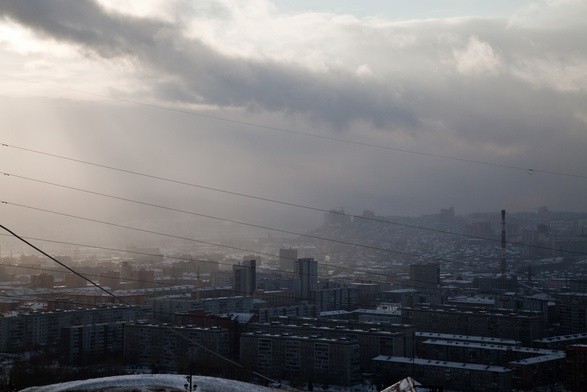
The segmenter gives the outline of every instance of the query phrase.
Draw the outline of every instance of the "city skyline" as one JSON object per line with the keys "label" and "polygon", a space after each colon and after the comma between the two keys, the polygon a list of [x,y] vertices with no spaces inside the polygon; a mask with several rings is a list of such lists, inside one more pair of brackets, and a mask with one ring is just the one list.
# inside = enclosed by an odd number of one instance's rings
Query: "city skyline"
{"label": "city skyline", "polygon": [[[0,54],[4,59],[0,97],[5,124],[1,143],[191,183],[323,209],[343,207],[354,215],[367,208],[383,216],[415,216],[455,205],[459,213],[499,211],[532,211],[544,205],[555,211],[586,211],[585,157],[587,114],[584,108],[586,63],[581,12],[587,8],[585,1],[445,2],[374,2],[362,7],[346,2],[309,3],[217,1],[197,2],[104,2],[5,2],[0,8]],[[162,182],[4,146],[0,158],[2,172],[2,191],[4,223],[27,235],[61,234],[60,240],[88,233],[119,238],[112,230],[13,206],[18,204],[149,228],[160,227],[207,233],[235,228],[230,224],[213,225],[205,218],[191,218],[47,184],[41,181],[294,231],[311,230],[321,222],[322,215],[290,207]]]}
{"label": "city skyline", "polygon": [[381,392],[398,388],[465,391],[583,391],[587,356],[587,150],[587,0],[376,0],[360,3],[348,0],[1,0],[0,5],[0,390],[92,388],[199,390],[203,389]]}

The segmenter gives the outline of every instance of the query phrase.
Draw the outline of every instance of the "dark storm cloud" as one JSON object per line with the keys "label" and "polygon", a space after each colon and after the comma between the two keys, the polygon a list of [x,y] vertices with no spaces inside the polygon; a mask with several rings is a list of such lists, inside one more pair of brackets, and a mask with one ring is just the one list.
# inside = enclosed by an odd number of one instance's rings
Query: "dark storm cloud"
{"label": "dark storm cloud", "polygon": [[[200,110],[213,116],[328,135],[334,131],[323,123],[346,128],[344,138],[380,145],[471,160],[584,175],[587,164],[587,110],[585,106],[587,91],[587,27],[581,12],[543,3],[543,19],[536,19],[533,12],[505,18],[455,18],[398,22],[331,14],[304,13],[297,15],[242,13],[245,1],[213,0],[208,8],[189,9],[177,22],[143,18],[107,11],[91,1],[0,1],[0,15],[34,31],[37,35],[72,44],[88,57],[81,60],[90,75],[98,74],[113,94],[145,102],[149,93],[165,103],[185,102],[210,105]],[[461,211],[482,211],[502,208],[531,209],[547,204],[554,209],[586,209],[585,183],[558,176],[529,175],[525,172],[342,144],[284,134],[150,108],[92,102],[82,111],[73,100],[65,100],[52,128],[63,132],[48,133],[52,106],[38,103],[43,115],[31,116],[29,104],[14,116],[14,123],[31,130],[13,135],[24,143],[52,143],[59,152],[71,145],[75,157],[93,153],[95,161],[143,166],[145,171],[174,173],[169,177],[190,178],[197,167],[197,180],[221,187],[329,208],[344,205],[358,212],[365,208],[398,214],[418,214],[453,205]],[[65,65],[62,78],[69,87],[100,92],[100,86],[81,85],[79,69]],[[51,70],[24,74],[34,80],[52,80]],[[124,181],[121,187],[132,194],[145,195],[144,188],[128,189]],[[46,56],[60,72],[61,57]],[[39,121],[39,125],[21,125],[22,119]],[[198,39],[186,38],[193,31],[201,32]],[[122,77],[106,75],[124,68]],[[564,18],[550,18],[556,12],[566,12]],[[36,60],[37,53],[30,53],[24,61]],[[178,6],[189,8],[193,3],[184,2]],[[259,208],[253,218],[264,216]]]}
{"label": "dark storm cloud", "polygon": [[354,120],[363,120],[380,127],[413,127],[418,123],[409,106],[404,104],[390,91],[378,89],[374,81],[363,80],[354,73],[341,69],[324,72],[312,71],[292,63],[231,57],[220,53],[196,39],[187,39],[182,35],[181,26],[161,21],[108,12],[96,3],[88,0],[72,1],[63,0],[53,1],[34,0],[30,1],[5,1],[0,8],[2,15],[45,36],[77,45],[89,54],[108,59],[123,57],[131,58],[140,70],[161,72],[156,91],[170,100],[263,110],[305,114],[317,120],[324,120],[337,127],[344,127]]}

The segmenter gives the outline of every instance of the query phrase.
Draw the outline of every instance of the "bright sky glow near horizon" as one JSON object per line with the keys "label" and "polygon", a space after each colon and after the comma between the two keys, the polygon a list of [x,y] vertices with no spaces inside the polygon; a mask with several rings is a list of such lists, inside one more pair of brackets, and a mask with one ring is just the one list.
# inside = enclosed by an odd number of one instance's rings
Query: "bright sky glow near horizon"
{"label": "bright sky glow near horizon", "polygon": [[331,12],[354,15],[358,17],[380,17],[394,20],[440,18],[472,16],[485,17],[506,17],[535,2],[528,0],[505,0],[483,1],[459,0],[427,0],[413,1],[397,0],[393,1],[385,0],[375,0],[364,2],[332,0],[315,1],[309,0],[292,1],[284,0],[278,0],[273,2],[277,8],[286,12]]}
{"label": "bright sky glow near horizon", "polygon": [[[369,208],[381,215],[418,215],[453,206],[458,214],[481,211],[533,211],[542,205],[557,211],[587,211],[587,0],[493,1],[356,1],[214,0],[198,1],[66,0],[0,1],[0,142],[208,186],[327,209],[342,206],[353,214]],[[322,221],[319,214],[139,178],[5,147],[0,150],[0,171],[129,198],[285,228],[308,229]],[[189,228],[192,223],[186,217],[143,208],[27,180],[1,176],[0,199],[66,213],[141,224],[157,222]],[[71,227],[64,219],[5,205],[0,209],[4,222],[27,234],[38,235]],[[328,137],[419,152],[429,156],[332,141]],[[322,136],[314,138],[237,122],[257,124]],[[205,117],[160,108],[192,111]],[[495,165],[532,169],[537,172],[500,167]]]}

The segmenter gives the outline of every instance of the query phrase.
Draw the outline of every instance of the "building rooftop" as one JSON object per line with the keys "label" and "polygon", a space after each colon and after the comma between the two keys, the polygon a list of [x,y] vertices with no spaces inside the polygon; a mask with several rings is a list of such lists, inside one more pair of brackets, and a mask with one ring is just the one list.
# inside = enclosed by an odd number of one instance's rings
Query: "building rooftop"
{"label": "building rooftop", "polygon": [[427,338],[432,339],[437,339],[454,340],[476,342],[488,343],[506,345],[521,345],[521,342],[516,340],[491,337],[486,337],[469,335],[447,334],[442,333],[422,332],[415,332],[415,337]]}
{"label": "building rooftop", "polygon": [[495,300],[491,298],[482,297],[474,296],[457,296],[455,297],[449,297],[448,300],[450,302],[457,303],[476,304],[489,305],[493,305],[495,304]]}
{"label": "building rooftop", "polygon": [[510,362],[511,365],[528,365],[542,363],[565,358],[565,356],[566,356],[564,352],[559,352],[561,353],[547,355],[543,355],[524,359]]}
{"label": "building rooftop", "polygon": [[430,359],[414,358],[380,355],[372,359],[375,361],[397,363],[412,364],[422,366],[446,367],[451,368],[465,369],[469,370],[502,373],[512,372],[511,370],[505,367],[488,365],[445,361]]}
{"label": "building rooftop", "polygon": [[560,342],[577,340],[582,339],[587,339],[587,333],[581,333],[579,334],[574,334],[555,336],[547,337],[535,340],[533,341],[536,343],[547,343]]}
{"label": "building rooftop", "polygon": [[409,293],[413,293],[417,292],[417,289],[407,288],[403,288],[399,289],[395,289],[382,292],[384,293],[399,294]]}
{"label": "building rooftop", "polygon": [[456,346],[491,350],[506,351],[512,351],[531,354],[534,353],[538,356],[541,355],[559,355],[564,353],[561,351],[537,348],[508,345],[492,344],[475,342],[459,341],[440,339],[430,339],[423,342],[425,344],[448,346]]}
{"label": "building rooftop", "polygon": [[376,309],[357,309],[350,312],[353,313],[358,313],[369,314],[386,315],[401,316],[401,310],[397,309],[386,309],[378,308]]}
{"label": "building rooftop", "polygon": [[335,310],[331,311],[325,311],[320,313],[320,317],[325,317],[337,315],[347,315],[351,313],[351,312],[344,310]]}
{"label": "building rooftop", "polygon": [[358,345],[357,341],[346,337],[330,338],[319,337],[318,335],[303,336],[295,335],[285,332],[280,334],[276,334],[268,333],[260,331],[254,332],[249,332],[241,334],[241,337],[252,336],[267,338],[284,338],[296,340],[312,341],[329,342],[340,342]]}
{"label": "building rooftop", "polygon": [[403,332],[394,332],[383,330],[379,328],[374,327],[370,328],[367,327],[363,328],[357,328],[350,326],[343,325],[335,326],[329,326],[309,324],[308,323],[300,325],[298,324],[286,324],[276,321],[271,322],[257,323],[252,324],[253,327],[257,326],[260,327],[269,327],[267,326],[279,327],[295,329],[309,329],[319,331],[317,330],[328,332],[332,331],[345,332],[351,332],[356,334],[360,334],[375,333],[381,335],[400,336]]}

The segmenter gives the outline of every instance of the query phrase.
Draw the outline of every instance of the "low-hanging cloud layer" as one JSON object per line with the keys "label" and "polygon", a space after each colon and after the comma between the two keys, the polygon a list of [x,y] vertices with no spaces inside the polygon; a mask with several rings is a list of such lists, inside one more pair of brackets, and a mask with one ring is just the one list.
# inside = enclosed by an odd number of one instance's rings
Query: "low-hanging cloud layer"
{"label": "low-hanging cloud layer", "polygon": [[[545,204],[557,210],[587,210],[585,179],[527,173],[414,155],[389,152],[273,132],[209,120],[100,100],[91,103],[92,96],[71,97],[62,87],[94,92],[99,96],[181,108],[221,117],[450,157],[585,176],[587,162],[587,26],[587,2],[577,0],[537,1],[506,17],[463,17],[398,21],[379,16],[363,17],[324,12],[285,13],[266,0],[152,1],[148,2],[72,0],[5,0],[0,3],[0,53],[6,60],[2,73],[10,77],[0,89],[1,96],[18,98],[18,104],[8,99],[4,108],[14,107],[10,122],[14,143],[29,142],[61,151],[88,154],[95,148],[104,153],[95,155],[110,162],[137,155],[156,141],[160,148],[183,157],[181,164],[163,163],[174,174],[189,176],[199,157],[208,157],[209,169],[199,177],[235,189],[326,206],[343,205],[356,209],[373,208],[382,213],[402,215],[429,212],[450,204],[465,211],[500,209],[530,210]],[[51,112],[62,113],[57,119],[43,121],[45,129],[40,131],[38,119],[23,119],[21,114],[42,106],[38,97],[47,97]],[[195,127],[215,130],[196,136],[188,130]],[[141,169],[154,170],[147,159]],[[76,128],[83,124],[86,134]]]}

